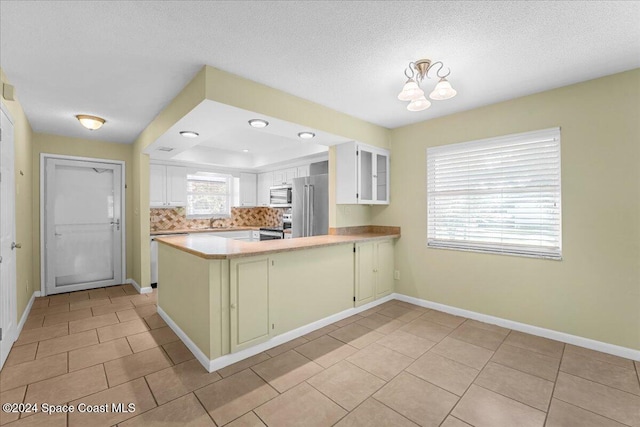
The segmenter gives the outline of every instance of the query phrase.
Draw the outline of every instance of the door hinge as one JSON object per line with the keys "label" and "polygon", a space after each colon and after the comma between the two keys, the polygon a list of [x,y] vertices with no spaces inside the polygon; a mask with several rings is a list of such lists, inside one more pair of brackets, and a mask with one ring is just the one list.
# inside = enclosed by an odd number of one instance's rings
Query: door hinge
{"label": "door hinge", "polygon": [[0,342],[2,339],[2,328],[0,328]]}
{"label": "door hinge", "polygon": [[354,254],[356,252],[356,248],[354,245],[353,250]]}
{"label": "door hinge", "polygon": [[359,193],[356,193],[356,199],[359,198]]}
{"label": "door hinge", "polygon": [[356,301],[356,297],[354,295],[353,299],[354,303]]}
{"label": "door hinge", "polygon": [[356,150],[356,156],[360,155],[359,154],[359,150]]}

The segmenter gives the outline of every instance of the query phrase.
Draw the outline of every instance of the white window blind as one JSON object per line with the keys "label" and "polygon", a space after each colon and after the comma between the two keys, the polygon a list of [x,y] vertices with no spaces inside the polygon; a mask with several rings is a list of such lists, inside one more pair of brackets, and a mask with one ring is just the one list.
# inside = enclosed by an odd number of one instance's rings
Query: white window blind
{"label": "white window blind", "polygon": [[229,175],[205,172],[197,172],[196,174],[187,174],[187,218],[198,218],[223,217],[230,216],[233,177]]}
{"label": "white window blind", "polygon": [[427,197],[428,205],[427,228],[427,243],[428,247],[467,250],[561,259],[561,211],[560,128],[544,130],[430,148],[427,151]]}

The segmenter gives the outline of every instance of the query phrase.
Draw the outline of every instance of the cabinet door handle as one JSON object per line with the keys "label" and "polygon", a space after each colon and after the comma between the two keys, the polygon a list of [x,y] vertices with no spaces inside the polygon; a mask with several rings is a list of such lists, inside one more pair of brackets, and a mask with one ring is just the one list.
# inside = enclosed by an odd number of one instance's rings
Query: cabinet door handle
{"label": "cabinet door handle", "polygon": [[236,307],[236,305],[232,303],[230,306],[231,309],[235,309]]}

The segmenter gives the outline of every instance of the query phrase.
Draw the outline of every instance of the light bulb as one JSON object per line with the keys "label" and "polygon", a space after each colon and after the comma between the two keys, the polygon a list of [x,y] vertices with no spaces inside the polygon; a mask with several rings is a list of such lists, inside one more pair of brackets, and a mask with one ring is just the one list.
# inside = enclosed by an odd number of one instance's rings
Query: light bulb
{"label": "light bulb", "polygon": [[424,95],[424,91],[422,90],[412,78],[409,78],[405,84],[402,90],[398,95],[398,99],[402,101],[411,101],[416,99]]}
{"label": "light bulb", "polygon": [[105,119],[97,116],[87,115],[76,115],[77,120],[81,123],[82,126],[89,130],[98,130],[105,123]]}
{"label": "light bulb", "polygon": [[256,128],[263,128],[269,125],[269,122],[265,120],[261,119],[252,119],[247,122],[253,127]]}
{"label": "light bulb", "polygon": [[186,138],[196,138],[200,135],[196,132],[192,131],[181,131],[180,134],[181,135]]}
{"label": "light bulb", "polygon": [[434,89],[430,94],[429,97],[434,100],[444,100],[449,99],[453,97],[457,94],[457,91],[453,89],[451,85],[446,78],[442,78],[438,83]]}
{"label": "light bulb", "polygon": [[298,133],[298,136],[303,139],[310,139],[315,137],[315,133],[306,131]]}
{"label": "light bulb", "polygon": [[430,107],[431,103],[423,96],[420,97],[412,101],[411,101],[407,107],[408,110],[413,112],[422,111]]}

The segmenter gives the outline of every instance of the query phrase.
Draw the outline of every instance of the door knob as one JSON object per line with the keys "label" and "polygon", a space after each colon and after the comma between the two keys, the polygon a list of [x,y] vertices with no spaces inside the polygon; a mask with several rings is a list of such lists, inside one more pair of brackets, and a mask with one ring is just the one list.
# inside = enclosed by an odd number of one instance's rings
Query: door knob
{"label": "door knob", "polygon": [[22,247],[21,243],[12,242],[11,247],[12,251],[14,249],[18,249],[22,248]]}

